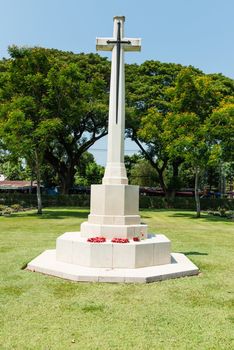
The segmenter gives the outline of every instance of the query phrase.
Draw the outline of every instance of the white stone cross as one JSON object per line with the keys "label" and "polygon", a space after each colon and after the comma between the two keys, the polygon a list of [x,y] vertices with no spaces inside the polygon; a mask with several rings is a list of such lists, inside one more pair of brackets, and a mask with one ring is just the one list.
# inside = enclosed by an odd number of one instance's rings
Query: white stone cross
{"label": "white stone cross", "polygon": [[96,50],[112,51],[111,79],[110,86],[109,114],[108,135],[108,147],[107,164],[104,177],[102,181],[105,184],[127,184],[128,182],[124,161],[124,144],[125,122],[125,87],[124,64],[124,51],[140,51],[141,47],[141,39],[125,38],[124,35],[124,25],[125,17],[116,16],[114,19],[114,25],[113,38],[96,38]]}

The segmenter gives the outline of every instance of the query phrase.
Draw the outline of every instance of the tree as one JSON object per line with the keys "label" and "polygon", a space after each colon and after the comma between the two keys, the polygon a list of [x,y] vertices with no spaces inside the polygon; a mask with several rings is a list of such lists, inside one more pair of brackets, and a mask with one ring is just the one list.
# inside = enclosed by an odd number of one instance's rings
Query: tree
{"label": "tree", "polygon": [[218,108],[214,109],[209,119],[208,117],[205,124],[208,136],[209,142],[213,145],[220,146],[222,153],[222,161],[234,162],[234,97],[226,97],[221,103]]}
{"label": "tree", "polygon": [[225,178],[227,182],[228,187],[229,186],[228,190],[230,191],[231,198],[233,198],[234,184],[234,161],[232,162],[225,162],[224,165],[224,170]]}
{"label": "tree", "polygon": [[6,178],[8,180],[30,180],[31,171],[28,166],[24,163],[23,159],[19,158],[15,159],[16,158],[11,159],[11,158],[8,154],[7,156],[1,159],[0,160],[0,174],[3,174]]}
{"label": "tree", "polygon": [[132,168],[130,174],[130,183],[133,185],[155,187],[159,185],[158,176],[157,172],[156,171],[147,160],[143,159],[140,159]]}
{"label": "tree", "polygon": [[104,167],[100,165],[97,164],[92,154],[88,152],[86,152],[82,155],[79,166],[77,169],[75,176],[75,183],[76,185],[89,186],[93,184],[100,184],[104,175]]}
{"label": "tree", "polygon": [[[127,173],[128,180],[130,178],[131,172],[133,168],[142,158],[143,157],[139,154],[134,154],[132,155],[125,155],[124,160],[125,165]],[[131,180],[130,181],[131,183]]]}
{"label": "tree", "polygon": [[[227,93],[233,93],[234,90],[225,89],[225,85],[218,80],[216,76],[198,76],[193,74],[189,69],[185,69],[178,75],[175,86],[172,90],[173,94],[173,99],[174,111],[168,119],[168,123],[165,123],[167,148],[170,157],[178,157],[178,155],[191,166],[195,174],[195,198],[197,210],[197,217],[200,217],[199,181],[202,173],[208,165],[217,166],[222,158],[221,148],[225,145],[227,137],[226,127],[229,125],[230,130],[231,124],[227,122],[224,126],[221,115],[217,116],[217,112],[225,99]],[[219,128],[211,122],[216,118]],[[225,139],[223,136],[225,132]]]}
{"label": "tree", "polygon": [[[219,105],[226,96],[234,94],[234,85],[232,80],[220,75],[205,75],[200,71],[192,67],[183,67],[178,65],[168,64],[161,64],[157,62],[150,61],[145,63],[138,68],[134,65],[134,72],[129,69],[130,73],[130,78],[127,85],[128,89],[127,95],[129,120],[128,131],[128,136],[132,138],[139,146],[143,155],[157,171],[162,189],[166,192],[167,197],[171,197],[175,194],[175,190],[180,187],[179,170],[183,163],[188,160],[183,152],[171,153],[167,143],[174,141],[172,137],[176,137],[174,130],[180,122],[183,124],[185,118],[193,127],[194,132],[197,133],[197,139],[192,141],[198,154],[194,158],[200,159],[198,149],[202,145],[203,139],[199,134],[200,124],[204,124],[206,120]],[[171,177],[166,181],[166,175],[168,168],[172,168]],[[133,72],[136,77],[135,81],[131,82]],[[183,135],[186,136],[186,125],[184,125],[184,131]]]}
{"label": "tree", "polygon": [[197,217],[200,217],[200,210],[199,187],[199,181],[201,174],[209,160],[210,153],[210,149],[206,140],[206,135],[204,129],[204,124],[201,124],[198,116],[194,113],[181,113],[179,114],[171,114],[167,121],[165,126],[165,130],[168,130],[167,136],[165,140],[167,144],[166,149],[168,154],[171,159],[177,159],[178,155],[183,158],[186,163],[193,169],[195,177],[195,182],[194,186],[195,192],[195,197],[197,212]]}
{"label": "tree", "polygon": [[218,151],[219,156],[219,160],[218,164],[220,176],[220,184],[219,184],[221,195],[225,195],[226,185],[226,177],[231,183],[233,175],[234,150],[234,97],[226,97],[222,102],[218,108],[214,110],[209,119],[206,120],[206,125],[205,125],[208,136],[208,140],[211,145]]}
{"label": "tree", "polygon": [[37,183],[38,214],[42,214],[42,206],[40,186],[41,186],[41,166],[46,146],[53,136],[61,126],[60,122],[57,118],[49,119],[44,116],[41,118],[37,118],[38,113],[40,112],[32,97],[23,97],[17,96],[10,101],[6,102],[0,106],[0,137],[4,143],[4,147],[17,157],[21,157],[25,158],[35,171]]}
{"label": "tree", "polygon": [[10,57],[7,69],[0,78],[4,83],[4,93],[1,98],[2,103],[6,103],[19,96],[32,99],[35,106],[34,110],[35,114],[29,117],[39,124],[42,119],[52,120],[56,119],[60,126],[46,144],[43,153],[43,162],[49,163],[56,171],[63,193],[67,193],[74,181],[75,169],[79,162],[82,155],[97,140],[107,134],[108,95],[109,73],[109,63],[106,59],[94,54],[81,54],[77,55],[56,50],[39,48],[19,48],[14,46],[9,49]]}
{"label": "tree", "polygon": [[[163,127],[163,121],[173,109],[171,88],[175,86],[176,77],[183,68],[181,65],[160,63],[156,61],[147,61],[139,66],[128,67],[126,77],[127,75],[127,96],[126,100],[128,105],[127,111],[128,115],[127,124],[127,134],[139,147],[142,154],[145,158],[157,172],[160,185],[168,198],[175,195],[176,190],[180,184],[178,175],[179,171],[179,167],[183,160],[179,157],[171,161],[166,151],[165,137]],[[201,74],[197,69],[192,70],[197,74]],[[166,171],[169,167],[173,171]],[[167,180],[165,175],[167,172]]]}

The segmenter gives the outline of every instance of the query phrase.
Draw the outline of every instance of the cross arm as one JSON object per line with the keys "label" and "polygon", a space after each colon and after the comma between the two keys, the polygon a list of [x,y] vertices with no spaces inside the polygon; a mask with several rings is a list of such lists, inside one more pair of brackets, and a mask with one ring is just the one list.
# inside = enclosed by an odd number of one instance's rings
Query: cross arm
{"label": "cross arm", "polygon": [[123,41],[128,41],[131,43],[129,44],[124,44],[124,50],[127,51],[141,51],[141,39],[139,38],[123,38]]}
{"label": "cross arm", "polygon": [[113,41],[113,38],[96,38],[96,50],[99,51],[112,51],[112,50],[114,46],[114,44],[110,43],[107,42],[109,41]]}

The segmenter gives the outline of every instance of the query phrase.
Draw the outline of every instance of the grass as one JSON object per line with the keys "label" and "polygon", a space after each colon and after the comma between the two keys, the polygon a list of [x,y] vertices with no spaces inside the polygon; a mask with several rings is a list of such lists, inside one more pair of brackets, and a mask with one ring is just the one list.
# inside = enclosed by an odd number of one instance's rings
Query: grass
{"label": "grass", "polygon": [[88,210],[82,209],[54,209],[46,209],[43,216],[37,216],[34,211],[15,214],[11,217],[0,217],[0,300],[1,304],[0,317],[0,349],[17,349],[21,350],[34,349],[46,350],[87,349],[148,349],[212,349],[234,349],[233,278],[234,255],[233,250],[234,223],[225,219],[205,215],[200,219],[195,219],[192,212],[180,211],[141,211],[143,221],[149,225],[149,232],[164,233],[172,240],[173,251],[185,253],[201,270],[201,274],[197,276],[165,281],[146,285],[125,284],[77,283],[30,272],[21,269],[32,259],[46,249],[54,248],[56,237],[67,231],[78,231],[80,223],[87,218]]}

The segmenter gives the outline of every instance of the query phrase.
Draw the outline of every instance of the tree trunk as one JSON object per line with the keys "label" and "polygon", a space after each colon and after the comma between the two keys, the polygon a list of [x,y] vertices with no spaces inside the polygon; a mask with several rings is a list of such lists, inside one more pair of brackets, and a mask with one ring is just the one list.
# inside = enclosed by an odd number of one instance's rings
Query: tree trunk
{"label": "tree trunk", "polygon": [[166,197],[168,202],[172,202],[174,200],[176,191],[174,190],[176,189],[168,189],[168,187],[165,193],[165,197]]}
{"label": "tree trunk", "polygon": [[171,208],[172,207],[171,194],[170,190],[168,189],[164,181],[163,171],[160,170],[162,169],[155,169],[158,171],[159,181],[161,187],[165,195],[165,204],[167,208]]}
{"label": "tree trunk", "polygon": [[75,166],[70,166],[68,167],[64,168],[60,170],[60,174],[59,178],[60,178],[61,189],[61,193],[64,194],[69,194],[69,189],[73,186],[74,182],[75,170]]}
{"label": "tree trunk", "polygon": [[32,166],[31,168],[30,182],[30,186],[29,193],[32,194],[33,182],[33,175]]}
{"label": "tree trunk", "polygon": [[167,189],[166,197],[167,197],[169,201],[173,202],[176,194],[176,191],[180,189],[179,172],[179,166],[180,166],[182,162],[181,159],[177,159],[172,162],[172,170],[173,168],[172,176],[170,180],[170,183]]}
{"label": "tree trunk", "polygon": [[225,197],[226,189],[226,179],[224,174],[223,167],[222,163],[220,164],[219,175],[219,185],[220,197],[223,198]]}
{"label": "tree trunk", "polygon": [[38,154],[37,150],[35,150],[35,154],[36,170],[37,188],[37,201],[38,209],[37,214],[41,215],[42,213],[42,207],[41,190],[41,186],[40,188],[41,181],[40,170],[40,166]]}
{"label": "tree trunk", "polygon": [[200,208],[200,204],[199,189],[199,169],[200,168],[196,167],[195,172],[195,194],[196,210],[197,214],[196,215],[197,218],[200,218],[200,212],[201,212]]}
{"label": "tree trunk", "polygon": [[62,176],[60,177],[61,189],[61,194],[69,194],[69,190],[72,186],[72,182],[70,178],[71,177],[66,177]]}
{"label": "tree trunk", "polygon": [[[76,171],[75,166],[79,164],[79,161],[83,153],[87,151],[96,141],[107,135],[107,132],[105,131],[101,134],[97,136],[95,132],[99,131],[95,129],[92,134],[91,138],[85,142],[79,147],[77,147],[77,143],[81,140],[82,136],[74,138],[73,142],[66,142],[62,135],[59,139],[59,143],[62,147],[62,151],[60,156],[56,156],[53,154],[53,150],[49,148],[45,152],[45,159],[54,169],[58,175],[61,188],[61,194],[68,194],[70,189],[74,183],[74,179]],[[65,153],[67,162],[60,161]]]}

